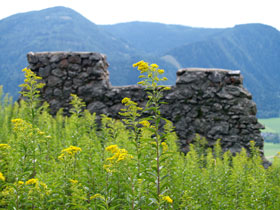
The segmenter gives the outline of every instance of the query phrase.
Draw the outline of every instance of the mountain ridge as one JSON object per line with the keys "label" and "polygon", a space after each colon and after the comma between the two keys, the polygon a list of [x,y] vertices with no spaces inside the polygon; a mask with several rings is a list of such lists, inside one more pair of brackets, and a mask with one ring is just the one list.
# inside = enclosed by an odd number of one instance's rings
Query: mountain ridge
{"label": "mountain ridge", "polygon": [[93,51],[106,54],[110,65],[109,69],[112,85],[124,85],[135,84],[138,80],[137,71],[133,71],[132,64],[140,60],[156,63],[166,70],[166,75],[169,79],[169,84],[175,84],[176,78],[176,72],[178,68],[195,67],[237,69],[241,70],[244,77],[244,84],[253,94],[254,99],[257,103],[259,110],[259,116],[266,117],[278,116],[280,108],[280,89],[277,84],[280,79],[280,31],[270,26],[256,23],[238,25],[231,28],[219,28],[215,29],[195,28],[187,26],[146,22],[132,22],[109,25],[96,25],[72,9],[63,7],[55,7],[42,10],[16,14],[0,20],[0,84],[4,85],[5,91],[16,97],[19,89],[17,85],[23,82],[23,74],[19,71],[27,65],[26,54],[30,51]]}

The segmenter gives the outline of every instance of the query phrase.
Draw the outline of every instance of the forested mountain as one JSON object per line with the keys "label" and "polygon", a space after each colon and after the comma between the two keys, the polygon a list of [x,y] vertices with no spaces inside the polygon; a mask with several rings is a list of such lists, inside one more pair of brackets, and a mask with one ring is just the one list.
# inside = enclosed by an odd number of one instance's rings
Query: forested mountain
{"label": "forested mountain", "polygon": [[17,85],[23,82],[23,74],[19,71],[27,65],[26,54],[30,51],[94,51],[104,53],[110,58],[113,57],[125,57],[133,52],[130,48],[127,43],[98,28],[98,26],[88,20],[73,10],[63,7],[50,8],[50,9],[13,15],[0,21],[0,73],[1,75],[0,84],[4,84],[5,90],[8,91],[15,96],[18,90]]}
{"label": "forested mountain", "polygon": [[149,62],[155,62],[165,69],[170,84],[174,84],[176,79],[176,72],[178,68],[189,67],[204,67],[234,69],[240,69],[245,79],[245,86],[253,93],[253,97],[258,106],[259,116],[264,117],[278,116],[280,108],[280,90],[279,86],[280,72],[280,32],[270,26],[259,24],[252,24],[238,25],[232,28],[217,29],[195,28],[185,26],[143,22],[133,22],[110,25],[97,25],[91,22],[73,10],[65,7],[56,7],[43,10],[17,14],[1,20],[0,21],[0,85],[4,85],[5,91],[17,96],[18,86],[23,80],[23,75],[20,70],[27,65],[26,54],[30,51],[94,51],[106,54],[108,58],[111,81],[112,85],[123,85],[134,84],[138,81],[137,72],[132,70],[132,64],[142,59]]}
{"label": "forested mountain", "polygon": [[170,25],[158,23],[144,22],[129,22],[127,23],[123,23],[112,25],[103,25],[99,27],[127,41],[141,52],[148,53],[159,55],[164,53],[168,51],[173,48],[190,43],[198,41],[203,40],[225,29],[216,29],[198,28],[194,28],[185,26],[177,25]]}

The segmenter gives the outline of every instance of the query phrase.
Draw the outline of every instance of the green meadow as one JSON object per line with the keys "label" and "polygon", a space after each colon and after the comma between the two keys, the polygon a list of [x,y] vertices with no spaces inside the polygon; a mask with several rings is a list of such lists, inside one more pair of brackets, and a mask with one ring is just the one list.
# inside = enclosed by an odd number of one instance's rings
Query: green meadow
{"label": "green meadow", "polygon": [[[261,132],[273,133],[278,134],[280,135],[280,118],[268,118],[266,119],[259,119],[259,122],[264,125],[265,125],[265,129]],[[273,156],[275,156],[279,151],[280,153],[280,144],[277,144],[265,142],[264,147],[264,152],[266,157],[270,160],[272,160]]]}
{"label": "green meadow", "polygon": [[280,153],[280,144],[269,143],[265,143],[264,146],[264,152],[266,157],[270,160],[271,160],[273,156],[275,156],[279,151]]}
{"label": "green meadow", "polygon": [[265,132],[277,133],[280,134],[280,118],[269,118],[265,119],[259,119],[259,122],[264,125],[265,125],[266,128],[262,131]]}

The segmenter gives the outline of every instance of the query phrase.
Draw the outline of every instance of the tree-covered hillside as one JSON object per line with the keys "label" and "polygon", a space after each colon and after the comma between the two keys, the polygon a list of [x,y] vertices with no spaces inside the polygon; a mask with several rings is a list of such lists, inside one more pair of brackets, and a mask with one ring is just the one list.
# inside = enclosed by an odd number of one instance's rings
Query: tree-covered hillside
{"label": "tree-covered hillside", "polygon": [[125,40],[133,46],[139,51],[143,53],[149,53],[153,55],[161,55],[173,48],[190,43],[206,39],[224,30],[225,29],[194,28],[185,26],[146,22],[131,22],[127,23],[123,23],[112,25],[103,25],[99,27]]}
{"label": "tree-covered hillside", "polygon": [[17,86],[23,81],[23,74],[19,71],[27,65],[26,54],[30,51],[91,51],[105,53],[109,58],[122,57],[131,54],[131,50],[127,43],[98,28],[95,24],[91,22],[76,12],[70,9],[62,7],[57,7],[53,8],[47,9],[41,11],[31,12],[14,15],[0,21],[0,73],[1,75],[0,84],[4,84],[5,91],[10,93],[15,96],[18,90]]}

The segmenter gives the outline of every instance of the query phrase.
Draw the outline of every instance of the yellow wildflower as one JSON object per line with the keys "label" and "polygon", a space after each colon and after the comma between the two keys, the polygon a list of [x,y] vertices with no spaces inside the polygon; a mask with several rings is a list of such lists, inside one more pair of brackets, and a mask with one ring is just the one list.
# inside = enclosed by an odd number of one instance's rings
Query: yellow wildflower
{"label": "yellow wildflower", "polygon": [[25,72],[26,78],[28,78],[24,80],[28,80],[25,82],[29,82],[30,78],[34,78],[36,80],[40,80],[43,78],[38,76],[34,73],[34,72],[29,69],[25,68],[21,70],[23,71],[21,72]]}
{"label": "yellow wildflower", "polygon": [[[114,162],[116,163],[123,160],[127,159],[131,159],[134,157],[131,155],[129,155],[127,150],[123,149],[119,149],[117,145],[111,145],[105,148],[106,151],[109,151],[114,154],[113,156],[106,159],[106,161],[110,161],[110,163],[114,163]],[[103,167],[107,172],[111,172],[108,168],[112,166],[113,165],[104,165]]]}
{"label": "yellow wildflower", "polygon": [[163,69],[159,69],[158,72],[159,74],[163,74],[165,71]]}
{"label": "yellow wildflower", "polygon": [[22,181],[18,181],[18,185],[23,185],[25,183]]}
{"label": "yellow wildflower", "polygon": [[163,149],[163,152],[166,152],[168,149],[168,144],[167,146],[166,142],[162,142],[161,144]]}
{"label": "yellow wildflower", "polygon": [[11,147],[7,144],[0,144],[0,149],[10,149]]}
{"label": "yellow wildflower", "polygon": [[5,181],[5,179],[4,175],[0,172],[0,180]]}
{"label": "yellow wildflower", "polygon": [[31,128],[32,130],[32,124],[29,123],[23,120],[23,119],[18,118],[16,119],[12,119],[11,122],[13,123],[14,127],[13,129],[16,131],[28,131],[26,132],[30,131]]}
{"label": "yellow wildflower", "polygon": [[122,99],[121,103],[124,104],[128,103],[131,99],[126,97]]}
{"label": "yellow wildflower", "polygon": [[163,81],[167,81],[168,79],[165,77],[162,78]]}
{"label": "yellow wildflower", "polygon": [[165,89],[162,90],[171,90],[171,87],[167,87],[169,86],[163,88]]}
{"label": "yellow wildflower", "polygon": [[168,202],[169,203],[173,203],[173,200],[168,196],[162,196],[162,200]]}
{"label": "yellow wildflower", "polygon": [[[70,154],[69,155],[73,156],[77,153],[82,151],[83,150],[79,147],[75,146],[71,146],[67,148],[62,150],[61,153],[64,154],[62,153],[66,154]],[[63,157],[62,155],[61,159]]]}
{"label": "yellow wildflower", "polygon": [[144,81],[141,81],[136,84],[143,85],[146,83]]}
{"label": "yellow wildflower", "polygon": [[105,148],[106,151],[110,151],[110,152],[114,153],[118,152],[119,149],[117,145],[111,145]]}
{"label": "yellow wildflower", "polygon": [[144,121],[141,121],[138,123],[145,127],[150,127],[150,122],[146,120],[142,120]]}
{"label": "yellow wildflower", "polygon": [[140,73],[142,73],[146,72],[149,68],[148,63],[147,63],[142,60],[138,62],[134,64],[133,63],[133,67],[138,67],[138,70],[142,72]]}
{"label": "yellow wildflower", "polygon": [[31,178],[33,179],[29,179],[28,182],[27,180],[25,184],[27,185],[38,184],[38,179]]}
{"label": "yellow wildflower", "polygon": [[24,121],[22,119],[18,118],[10,120],[13,122],[11,123],[22,123]]}
{"label": "yellow wildflower", "polygon": [[112,161],[119,158],[119,153],[120,152],[116,153],[111,157],[106,159],[108,161]]}
{"label": "yellow wildflower", "polygon": [[125,153],[120,153],[118,157],[117,162],[118,162],[125,159],[127,154]]}
{"label": "yellow wildflower", "polygon": [[133,65],[131,66],[136,67],[142,63],[143,62],[145,61],[142,60],[138,62],[133,64]]}
{"label": "yellow wildflower", "polygon": [[68,180],[73,184],[77,184],[78,182],[78,180],[70,179]]}
{"label": "yellow wildflower", "polygon": [[151,64],[150,66],[153,68],[157,68],[160,67],[156,64]]}

